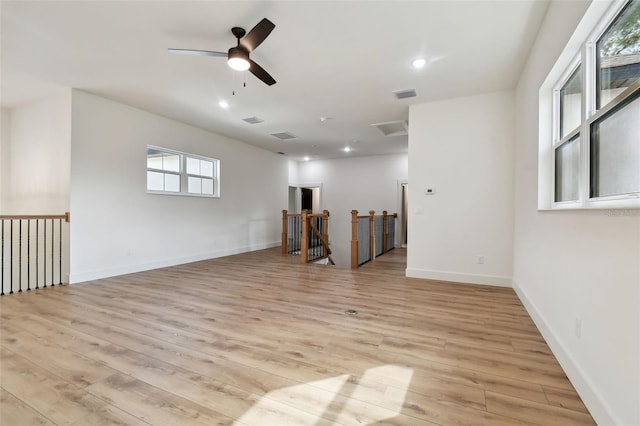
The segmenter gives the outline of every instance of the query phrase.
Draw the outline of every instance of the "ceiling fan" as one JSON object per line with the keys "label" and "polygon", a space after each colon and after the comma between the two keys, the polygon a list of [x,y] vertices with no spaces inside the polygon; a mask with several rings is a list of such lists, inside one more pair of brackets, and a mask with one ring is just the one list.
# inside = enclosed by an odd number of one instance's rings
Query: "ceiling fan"
{"label": "ceiling fan", "polygon": [[249,54],[263,42],[275,28],[275,24],[264,18],[247,33],[243,28],[235,27],[231,29],[232,34],[237,38],[237,46],[231,48],[226,52],[168,48],[171,53],[220,57],[227,57],[229,66],[233,69],[241,71],[248,70],[266,84],[270,86],[276,83],[275,79],[257,63],[250,59]]}

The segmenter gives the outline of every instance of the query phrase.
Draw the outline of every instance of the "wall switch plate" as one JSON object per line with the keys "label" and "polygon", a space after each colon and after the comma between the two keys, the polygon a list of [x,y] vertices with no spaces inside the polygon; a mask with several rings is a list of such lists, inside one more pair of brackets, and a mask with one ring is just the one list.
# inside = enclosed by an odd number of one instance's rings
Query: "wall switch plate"
{"label": "wall switch plate", "polygon": [[432,187],[433,188],[426,188],[425,191],[425,195],[434,195],[436,193],[436,189]]}

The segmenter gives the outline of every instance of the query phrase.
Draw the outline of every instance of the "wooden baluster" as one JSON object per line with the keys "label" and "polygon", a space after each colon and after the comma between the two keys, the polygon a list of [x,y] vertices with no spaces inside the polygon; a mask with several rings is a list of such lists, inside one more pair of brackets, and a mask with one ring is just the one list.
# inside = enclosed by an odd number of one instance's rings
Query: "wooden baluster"
{"label": "wooden baluster", "polygon": [[376,258],[375,251],[375,213],[374,209],[369,211],[370,219],[370,247],[369,245],[370,253],[370,259],[371,261],[375,261],[375,256]]}
{"label": "wooden baluster", "polygon": [[304,209],[301,213],[301,227],[302,229],[301,238],[300,259],[301,263],[308,263],[309,236],[309,211]]}
{"label": "wooden baluster", "polygon": [[281,253],[286,255],[288,252],[288,219],[287,210],[282,210],[282,236],[281,249]]}

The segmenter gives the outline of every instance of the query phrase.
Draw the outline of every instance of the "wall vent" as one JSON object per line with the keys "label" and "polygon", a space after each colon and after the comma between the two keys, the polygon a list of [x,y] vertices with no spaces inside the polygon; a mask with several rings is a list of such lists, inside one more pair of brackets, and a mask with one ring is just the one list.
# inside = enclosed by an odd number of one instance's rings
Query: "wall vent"
{"label": "wall vent", "polygon": [[403,99],[415,97],[417,96],[417,93],[415,89],[406,89],[408,90],[404,90],[394,91],[393,93],[396,97],[398,99]]}
{"label": "wall vent", "polygon": [[253,117],[243,118],[242,120],[250,124],[256,124],[264,122],[264,120],[254,116]]}
{"label": "wall vent", "polygon": [[408,135],[408,128],[407,121],[403,120],[395,121],[371,124],[383,135],[387,137],[394,136],[399,136]]}
{"label": "wall vent", "polygon": [[297,136],[289,132],[279,132],[281,133],[276,133],[270,134],[273,136],[282,140],[294,139],[298,137]]}

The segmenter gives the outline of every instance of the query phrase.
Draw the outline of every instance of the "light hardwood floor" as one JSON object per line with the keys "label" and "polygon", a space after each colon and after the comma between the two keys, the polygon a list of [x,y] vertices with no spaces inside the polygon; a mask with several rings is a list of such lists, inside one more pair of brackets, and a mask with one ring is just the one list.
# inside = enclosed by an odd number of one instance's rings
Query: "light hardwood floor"
{"label": "light hardwood floor", "polygon": [[[296,258],[280,255],[278,248],[74,285],[3,296],[0,300],[1,315],[0,370],[0,422],[3,426],[52,424],[63,425],[283,425],[378,424],[401,425],[586,425],[594,422],[512,289],[425,281],[404,278],[405,252],[398,248],[356,271],[321,265],[299,265]],[[357,309],[357,315],[345,315],[348,309]]]}

